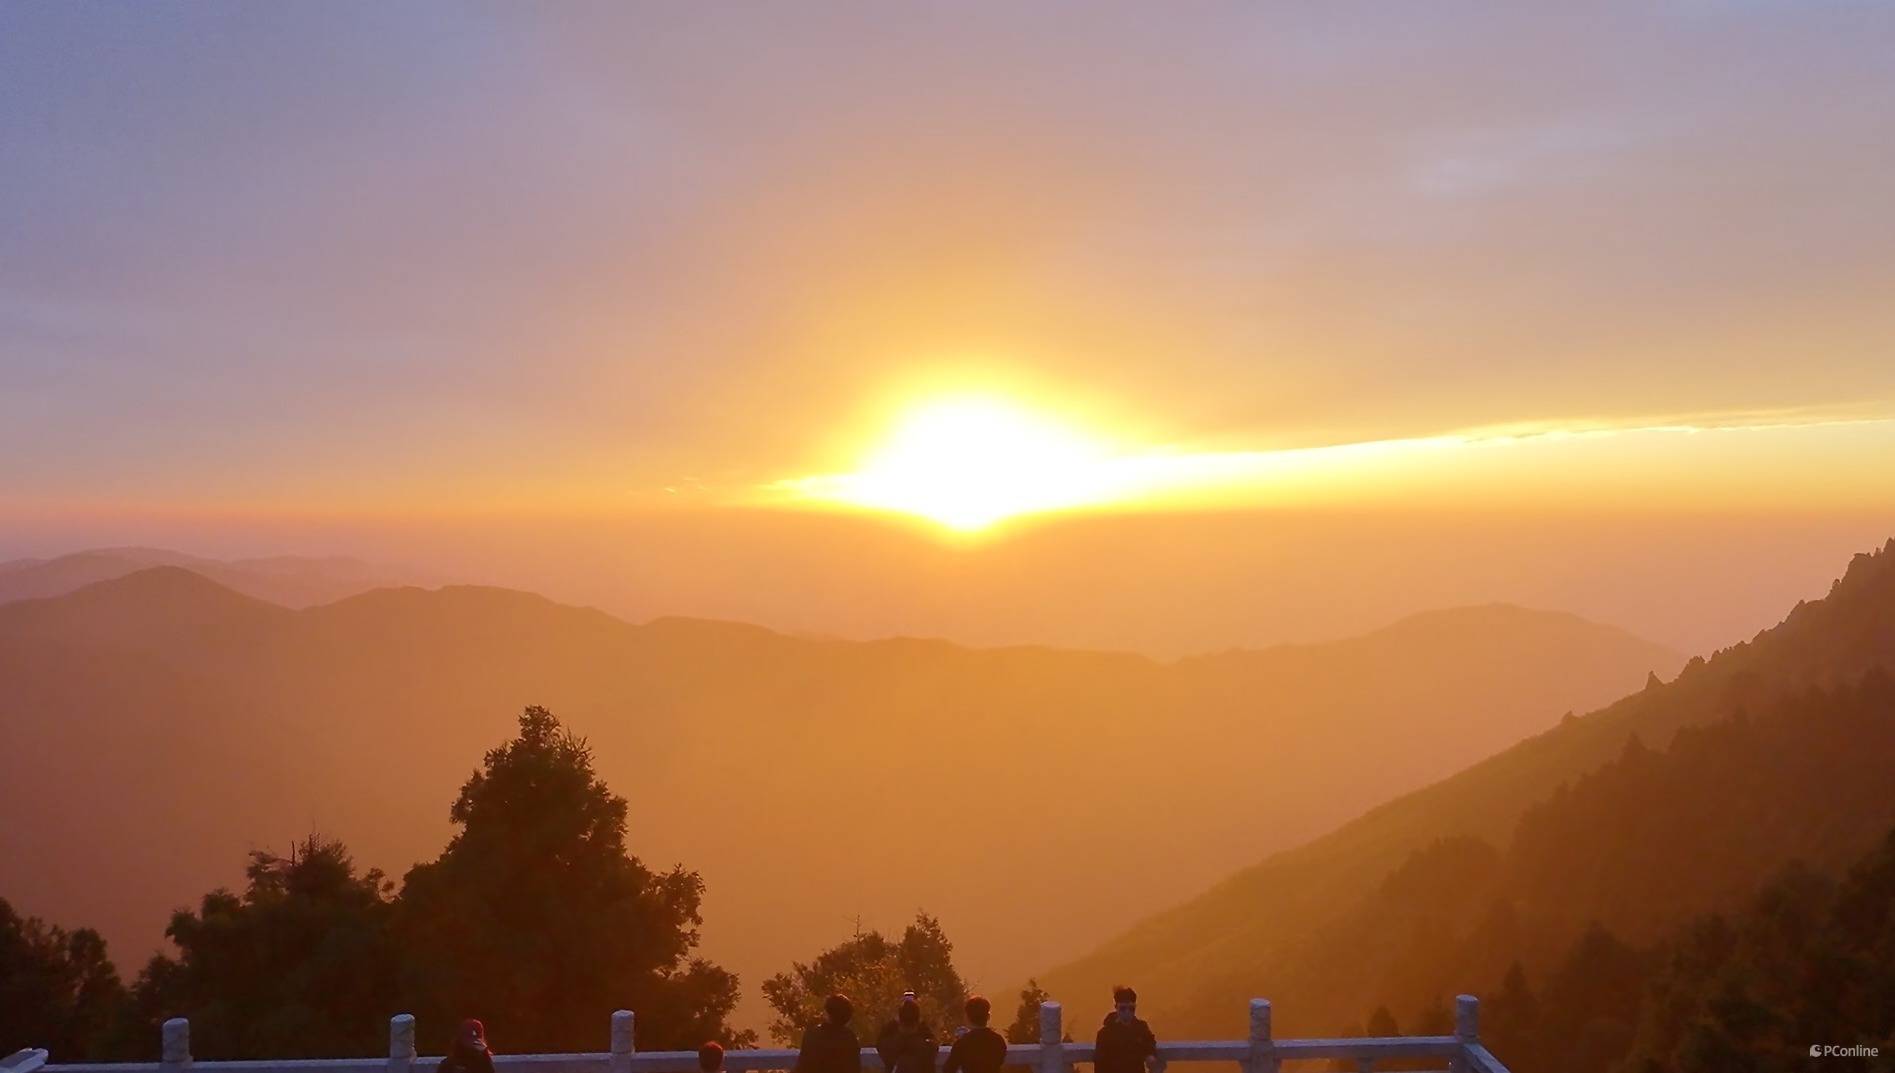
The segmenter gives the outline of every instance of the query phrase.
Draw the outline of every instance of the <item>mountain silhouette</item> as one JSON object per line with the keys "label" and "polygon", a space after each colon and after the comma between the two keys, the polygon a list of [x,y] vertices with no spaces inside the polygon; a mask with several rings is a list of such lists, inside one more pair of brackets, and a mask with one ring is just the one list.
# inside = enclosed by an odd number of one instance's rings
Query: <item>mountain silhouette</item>
{"label": "mountain silhouette", "polygon": [[94,549],[46,559],[29,558],[0,562],[0,603],[61,595],[92,584],[158,566],[182,567],[238,592],[292,608],[326,603],[378,587],[427,579],[412,572],[390,570],[347,557],[314,557],[280,556],[222,561],[157,548],[121,547]]}
{"label": "mountain silhouette", "polygon": [[1544,965],[1591,919],[1642,940],[1693,913],[1727,907],[1792,858],[1838,867],[1871,850],[1895,820],[1885,774],[1895,767],[1888,668],[1895,667],[1895,540],[1877,552],[1857,555],[1824,599],[1799,604],[1779,625],[1645,688],[1586,716],[1574,717],[1439,782],[1390,802],[1323,836],[1237,872],[1172,909],[1144,918],[1085,956],[1037,977],[1052,993],[1099,1005],[1115,979],[1136,979],[1152,1013],[1174,1033],[1216,1035],[1240,1029],[1245,997],[1270,995],[1288,1032],[1332,1032],[1381,1003],[1419,1005],[1424,995],[1494,983],[1511,958]]}
{"label": "mountain silhouette", "polygon": [[284,846],[314,829],[346,840],[362,862],[398,874],[446,841],[448,804],[485,749],[506,738],[522,705],[543,703],[592,742],[601,774],[631,803],[633,849],[658,868],[682,861],[706,877],[705,952],[742,973],[749,987],[865,923],[901,921],[921,905],[942,918],[971,977],[990,989],[1095,942],[1246,860],[1310,836],[1383,800],[1678,665],[1681,657],[1617,630],[1558,613],[1490,606],[1425,614],[1362,637],[1166,662],[1120,653],[1034,648],[973,649],[936,640],[814,641],[739,623],[670,618],[638,625],[522,592],[484,587],[384,588],[298,611],[255,600],[177,567],[131,573],[57,597],[0,605],[0,680],[8,685],[0,751],[15,760],[0,788],[0,813],[26,820],[0,826],[0,890],[25,911],[102,928],[126,964],[156,946],[168,911],[239,877],[246,849]]}

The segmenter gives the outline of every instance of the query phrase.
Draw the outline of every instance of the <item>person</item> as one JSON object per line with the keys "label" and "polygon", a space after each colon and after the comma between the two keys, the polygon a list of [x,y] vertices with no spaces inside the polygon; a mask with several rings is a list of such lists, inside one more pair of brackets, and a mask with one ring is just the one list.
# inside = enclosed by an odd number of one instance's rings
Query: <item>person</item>
{"label": "person", "polygon": [[455,1039],[438,1067],[438,1073],[494,1073],[494,1067],[483,1024],[479,1019],[470,1018],[463,1021]]}
{"label": "person", "polygon": [[701,1073],[722,1073],[725,1050],[722,1045],[714,1041],[707,1041],[698,1048],[698,1065]]}
{"label": "person", "polygon": [[968,999],[964,1007],[967,1021],[971,1027],[959,1036],[951,1048],[940,1073],[998,1073],[1007,1056],[1007,1041],[1003,1036],[988,1026],[991,1015],[991,1003],[985,998],[976,994]]}
{"label": "person", "polygon": [[1095,1073],[1147,1073],[1147,1063],[1157,1059],[1157,1042],[1147,1023],[1136,1016],[1137,993],[1129,987],[1121,985],[1114,989],[1115,1010],[1107,1015],[1096,1037],[1095,1056]]}
{"label": "person", "polygon": [[824,1021],[806,1029],[794,1069],[795,1073],[861,1073],[861,1044],[854,1031],[848,1026],[853,1014],[852,1004],[845,995],[836,992],[824,1001]]}
{"label": "person", "polygon": [[877,1049],[887,1073],[934,1073],[938,1046],[931,1028],[923,1022],[917,996],[912,990],[903,993],[896,1017],[885,1025],[878,1038]]}

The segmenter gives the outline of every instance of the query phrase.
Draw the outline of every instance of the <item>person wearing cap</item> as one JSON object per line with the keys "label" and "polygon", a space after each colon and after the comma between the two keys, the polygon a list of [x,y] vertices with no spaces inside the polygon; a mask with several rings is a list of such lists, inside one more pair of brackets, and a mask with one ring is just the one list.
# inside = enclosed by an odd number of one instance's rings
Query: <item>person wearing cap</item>
{"label": "person wearing cap", "polygon": [[896,1017],[885,1025],[878,1038],[877,1049],[887,1073],[934,1073],[938,1046],[931,1028],[924,1023],[915,991],[903,992]]}
{"label": "person wearing cap", "polygon": [[697,1052],[698,1064],[701,1073],[722,1073],[725,1049],[719,1042],[709,1041],[701,1045]]}
{"label": "person wearing cap", "polygon": [[483,1024],[479,1019],[469,1018],[463,1021],[455,1039],[438,1067],[437,1073],[494,1073],[494,1067]]}
{"label": "person wearing cap", "polygon": [[958,1037],[952,1046],[942,1068],[942,1073],[998,1073],[1007,1056],[1007,1040],[988,1026],[991,1015],[991,1003],[985,998],[976,994],[968,999],[964,1008],[970,1028]]}
{"label": "person wearing cap", "polygon": [[1136,1016],[1137,994],[1132,988],[1122,985],[1114,989],[1115,1010],[1107,1015],[1096,1037],[1094,1073],[1147,1073],[1149,1062],[1155,1070],[1164,1064],[1157,1061],[1157,1042],[1148,1024]]}
{"label": "person wearing cap", "polygon": [[859,1039],[849,1025],[853,1012],[852,1004],[845,995],[836,992],[824,1001],[824,1020],[808,1028],[803,1037],[794,1069],[795,1073],[861,1073],[861,1047]]}

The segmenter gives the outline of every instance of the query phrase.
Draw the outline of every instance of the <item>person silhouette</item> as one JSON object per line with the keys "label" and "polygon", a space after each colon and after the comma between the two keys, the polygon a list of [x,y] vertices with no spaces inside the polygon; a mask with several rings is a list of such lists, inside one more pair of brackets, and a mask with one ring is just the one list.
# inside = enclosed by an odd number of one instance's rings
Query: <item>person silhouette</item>
{"label": "person silhouette", "polygon": [[835,992],[824,1001],[824,1020],[805,1031],[794,1068],[794,1073],[861,1073],[861,1046],[858,1037],[848,1026],[853,1014],[853,1006],[847,996]]}
{"label": "person silhouette", "polygon": [[1157,1042],[1148,1024],[1136,1016],[1137,994],[1132,988],[1122,985],[1114,989],[1115,1008],[1104,1020],[1095,1040],[1095,1073],[1148,1073],[1148,1062],[1155,1070],[1164,1064],[1157,1061]]}
{"label": "person silhouette", "polygon": [[462,1022],[460,1029],[446,1054],[437,1068],[437,1073],[495,1073],[491,1052],[487,1041],[483,1021],[469,1017]]}
{"label": "person silhouette", "polygon": [[908,991],[903,993],[895,1018],[885,1025],[878,1038],[877,1049],[887,1073],[934,1073],[938,1046],[931,1028],[924,1023],[915,991]]}
{"label": "person silhouette", "polygon": [[991,1003],[985,998],[976,994],[968,999],[964,1008],[970,1028],[958,1037],[950,1049],[941,1073],[998,1073],[1007,1056],[1007,1040],[988,1026],[991,1015]]}

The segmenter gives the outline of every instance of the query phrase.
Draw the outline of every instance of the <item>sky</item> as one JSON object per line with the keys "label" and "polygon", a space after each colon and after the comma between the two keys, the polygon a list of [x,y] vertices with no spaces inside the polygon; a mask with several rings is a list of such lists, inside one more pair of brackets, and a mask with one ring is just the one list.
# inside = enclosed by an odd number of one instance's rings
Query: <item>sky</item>
{"label": "sky", "polygon": [[[10,4],[0,8],[0,554],[149,541],[213,553],[362,553],[545,590],[630,614],[715,613],[817,632],[1102,644],[1171,652],[1350,631],[1440,602],[1552,601],[1691,648],[1730,641],[1895,530],[1895,210],[1895,5],[1822,0],[1638,5],[1011,5]],[[946,399],[1022,420],[955,424],[904,456],[920,413]],[[990,520],[1037,504],[1065,511],[986,532]]]}

